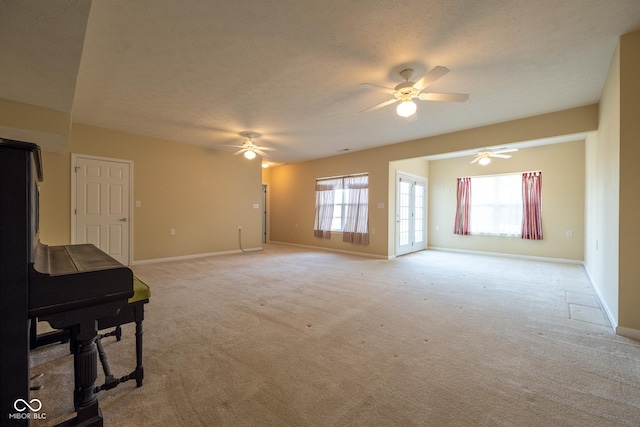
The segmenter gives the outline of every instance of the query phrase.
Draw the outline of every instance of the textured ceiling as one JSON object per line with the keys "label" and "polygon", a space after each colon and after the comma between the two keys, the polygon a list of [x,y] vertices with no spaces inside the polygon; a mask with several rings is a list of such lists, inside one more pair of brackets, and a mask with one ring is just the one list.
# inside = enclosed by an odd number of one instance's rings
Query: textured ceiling
{"label": "textured ceiling", "polygon": [[22,1],[0,0],[0,99],[16,101],[70,113],[73,104],[77,75],[83,47],[85,32],[90,6],[89,1]]}
{"label": "textured ceiling", "polygon": [[[508,1],[446,0],[289,0],[267,1],[144,0],[74,1],[64,0],[0,1],[0,98],[72,113],[74,122],[216,148],[219,144],[242,143],[239,132],[250,130],[263,134],[255,143],[277,148],[270,159],[276,162],[294,162],[379,146],[596,103],[599,97],[619,35],[640,29],[640,0],[512,0]],[[418,101],[418,118],[409,121],[396,116],[394,106],[364,113],[358,112],[388,99],[388,95],[359,88],[364,82],[392,87],[401,81],[396,72],[409,65],[422,74],[439,64],[452,70],[429,88],[434,91],[470,93],[470,99],[464,103]]]}

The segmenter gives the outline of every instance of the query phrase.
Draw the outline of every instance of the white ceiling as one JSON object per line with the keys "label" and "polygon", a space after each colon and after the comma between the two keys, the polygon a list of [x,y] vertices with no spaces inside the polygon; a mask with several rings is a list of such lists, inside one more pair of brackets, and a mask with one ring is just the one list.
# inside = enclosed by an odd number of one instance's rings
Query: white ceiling
{"label": "white ceiling", "polygon": [[[280,0],[276,1],[146,0],[34,0],[24,1],[0,0],[0,98],[71,113],[74,122],[215,148],[221,144],[242,143],[239,132],[250,130],[263,134],[255,143],[278,148],[270,160],[288,163],[340,154],[345,148],[354,151],[597,103],[619,35],[640,29],[640,0]],[[422,74],[439,64],[452,70],[429,88],[434,91],[470,93],[467,103],[418,101],[418,119],[408,121],[397,116],[393,106],[366,113],[358,112],[387,99],[388,95],[358,87],[364,82],[392,87],[401,81],[396,72],[410,65]]]}

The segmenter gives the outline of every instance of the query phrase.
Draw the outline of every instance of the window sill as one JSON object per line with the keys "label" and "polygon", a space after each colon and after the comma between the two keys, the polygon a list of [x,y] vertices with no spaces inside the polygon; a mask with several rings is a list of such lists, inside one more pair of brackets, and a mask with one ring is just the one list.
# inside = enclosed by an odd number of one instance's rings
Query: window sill
{"label": "window sill", "polygon": [[477,236],[501,237],[507,237],[518,238],[518,239],[522,238],[522,234],[516,234],[496,233],[470,233],[470,235]]}

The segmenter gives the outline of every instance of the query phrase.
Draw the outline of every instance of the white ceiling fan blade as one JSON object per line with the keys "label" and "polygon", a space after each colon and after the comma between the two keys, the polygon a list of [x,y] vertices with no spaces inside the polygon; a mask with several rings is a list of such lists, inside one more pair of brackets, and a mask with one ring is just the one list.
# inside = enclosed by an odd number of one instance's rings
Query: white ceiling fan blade
{"label": "white ceiling fan blade", "polygon": [[387,93],[392,94],[396,93],[394,89],[368,83],[364,83],[359,85],[360,87],[368,89],[373,90],[381,91]]}
{"label": "white ceiling fan blade", "polygon": [[276,150],[278,149],[269,147],[261,146],[254,146],[255,149],[257,149],[265,151],[278,151]]}
{"label": "white ceiling fan blade", "polygon": [[489,154],[489,157],[500,158],[507,159],[512,157],[511,155],[507,155],[503,154],[491,153],[493,154]]}
{"label": "white ceiling fan blade", "polygon": [[218,147],[228,147],[237,148],[241,148],[244,146],[240,145],[228,145],[220,144],[222,145],[218,145]]}
{"label": "white ceiling fan blade", "polygon": [[374,106],[361,111],[359,112],[361,113],[365,112],[372,111],[382,108],[386,106],[394,103],[400,100],[396,98],[389,100],[381,103]]}
{"label": "white ceiling fan blade", "polygon": [[258,154],[262,156],[263,157],[269,157],[269,155],[265,153],[261,150],[254,147],[255,148],[251,151],[253,151]]}
{"label": "white ceiling fan blade", "polygon": [[242,153],[248,150],[245,148],[242,149],[238,150],[237,152],[233,153],[233,155],[237,155]]}
{"label": "white ceiling fan blade", "polygon": [[427,87],[431,84],[445,75],[449,72],[448,68],[441,66],[436,66],[419,80],[414,84],[414,87],[421,90]]}
{"label": "white ceiling fan blade", "polygon": [[463,102],[469,99],[469,94],[449,93],[444,93],[428,92],[426,93],[422,93],[418,96],[420,100],[436,101]]}
{"label": "white ceiling fan blade", "polygon": [[481,157],[482,156],[477,156],[477,157],[473,159],[470,163],[471,164],[473,164],[479,161]]}

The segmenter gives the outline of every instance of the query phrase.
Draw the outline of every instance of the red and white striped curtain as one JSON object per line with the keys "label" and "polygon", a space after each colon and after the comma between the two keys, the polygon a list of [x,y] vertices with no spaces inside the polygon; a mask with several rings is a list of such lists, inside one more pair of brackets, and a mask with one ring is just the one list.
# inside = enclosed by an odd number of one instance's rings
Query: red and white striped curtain
{"label": "red and white striped curtain", "polygon": [[471,177],[457,178],[457,204],[454,228],[454,234],[466,235],[470,235],[469,220],[469,209],[471,201]]}
{"label": "red and white striped curtain", "polygon": [[522,174],[523,217],[522,226],[522,239],[542,240],[543,238],[541,208],[541,195],[542,173],[540,170],[535,172],[526,172]]}

